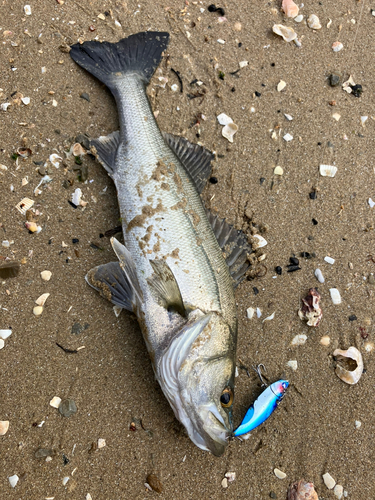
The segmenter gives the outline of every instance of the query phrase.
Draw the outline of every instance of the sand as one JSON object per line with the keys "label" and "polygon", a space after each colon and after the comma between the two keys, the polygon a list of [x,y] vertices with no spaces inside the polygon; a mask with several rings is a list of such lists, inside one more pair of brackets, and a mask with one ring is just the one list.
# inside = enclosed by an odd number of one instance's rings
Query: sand
{"label": "sand", "polygon": [[[163,484],[163,499],[272,498],[285,499],[288,485],[302,478],[313,481],[320,498],[336,499],[321,478],[328,471],[353,500],[368,500],[374,497],[374,355],[366,350],[374,339],[374,285],[367,281],[375,266],[369,256],[374,253],[374,210],[369,207],[368,198],[375,198],[373,152],[374,67],[375,23],[367,1],[306,1],[302,15],[317,14],[323,27],[317,32],[282,15],[279,2],[229,2],[216,5],[224,8],[226,21],[218,23],[219,13],[206,11],[210,2],[147,1],[30,1],[31,16],[25,15],[23,1],[2,1],[0,8],[0,103],[13,103],[6,111],[0,111],[0,163],[8,168],[0,171],[0,240],[14,241],[9,248],[0,246],[0,255],[22,261],[20,276],[0,283],[0,328],[13,328],[0,353],[0,420],[10,420],[9,432],[0,438],[0,499],[85,499],[88,493],[93,500],[142,499],[159,496],[144,487],[147,475],[153,472]],[[119,128],[115,104],[108,90],[72,61],[64,47],[78,41],[94,39],[113,41],[145,29],[169,31],[172,35],[168,53],[148,90],[161,129],[199,142],[219,155],[212,168],[218,184],[209,184],[202,195],[206,204],[239,228],[254,223],[268,242],[259,276],[242,283],[236,291],[239,326],[238,357],[250,370],[250,378],[241,367],[236,382],[235,420],[238,425],[248,407],[263,390],[252,366],[264,363],[269,383],[285,376],[292,384],[276,412],[244,442],[233,441],[223,457],[217,458],[195,447],[177,422],[157,383],[135,318],[123,312],[117,319],[111,306],[85,283],[84,276],[90,268],[115,259],[108,237],[100,236],[120,223],[115,188],[101,165],[88,155],[82,158],[88,169],[88,183],[79,183],[72,159],[56,168],[48,162],[47,171],[52,180],[36,197],[33,191],[42,178],[34,162],[46,162],[54,152],[63,158],[78,134],[105,135]],[[335,375],[334,349],[355,346],[363,353],[365,372],[356,386],[348,386]],[[317,285],[322,296],[323,319],[317,328],[309,327],[297,317],[302,297]],[[34,200],[40,234],[29,234],[15,205],[25,196]],[[333,70],[363,86],[363,94],[357,98],[327,82]],[[239,126],[232,145],[223,137],[216,116],[225,112]],[[274,23],[295,27],[302,47],[287,43],[271,32]],[[77,413],[66,419],[48,403],[55,396],[76,401]],[[88,205],[75,209],[67,202],[79,186]],[[35,301],[42,293],[50,293],[40,317],[33,316]],[[338,171],[333,179],[319,175],[319,164],[337,165]],[[10,156],[23,146],[31,149],[32,157],[15,160]],[[52,461],[34,457],[39,448],[54,449]],[[225,489],[220,485],[226,472],[236,472],[236,480]],[[286,273],[291,256],[299,258],[301,270]],[[328,290],[337,287],[343,303],[334,306]],[[261,319],[245,317],[247,308],[260,307]],[[296,334],[308,336],[305,345],[290,347]],[[319,284],[313,273],[319,266],[326,280]],[[21,480],[12,490],[8,477],[17,474]],[[53,272],[49,283],[39,277],[44,269]],[[276,467],[287,474],[282,481],[273,474]],[[169,78],[165,88],[159,87],[158,75]],[[183,93],[171,68],[181,73]],[[336,54],[331,47],[338,40],[344,48]],[[289,360],[298,360],[296,372],[286,365]],[[331,337],[329,346],[319,344],[323,335]],[[17,92],[30,99],[30,105],[21,103]],[[277,92],[279,80],[287,82],[284,91]],[[95,450],[98,439],[105,439],[106,446]],[[274,175],[274,167],[282,166],[283,176]],[[335,259],[333,266],[322,260],[328,255]],[[242,60],[250,63],[233,75]],[[316,256],[310,259],[299,257],[302,251]],[[275,266],[282,266],[282,276],[276,275]],[[289,143],[282,138],[287,133],[294,137]],[[263,323],[264,318],[274,313],[274,319]],[[370,117],[362,127],[360,116]],[[90,102],[79,96],[87,92]]]}

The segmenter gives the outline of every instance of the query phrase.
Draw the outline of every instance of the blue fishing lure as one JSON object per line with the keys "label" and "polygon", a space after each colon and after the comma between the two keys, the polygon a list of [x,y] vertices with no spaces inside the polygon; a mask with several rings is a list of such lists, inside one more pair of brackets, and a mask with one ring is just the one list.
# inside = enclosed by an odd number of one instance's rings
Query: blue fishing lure
{"label": "blue fishing lure", "polygon": [[289,382],[285,380],[280,380],[268,386],[250,407],[246,413],[244,418],[239,427],[234,432],[234,436],[237,437],[248,433],[263,423],[273,412],[283,397],[285,392],[289,385]]}

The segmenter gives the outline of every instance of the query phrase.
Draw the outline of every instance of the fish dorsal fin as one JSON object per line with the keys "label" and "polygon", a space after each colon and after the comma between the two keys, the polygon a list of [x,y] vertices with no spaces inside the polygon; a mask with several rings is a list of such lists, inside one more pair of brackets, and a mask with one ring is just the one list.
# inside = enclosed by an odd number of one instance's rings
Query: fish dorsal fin
{"label": "fish dorsal fin", "polygon": [[149,260],[154,272],[152,276],[147,281],[151,288],[155,300],[163,307],[169,311],[177,312],[184,317],[186,316],[186,312],[179,287],[171,270],[165,260]]}
{"label": "fish dorsal fin", "polygon": [[109,263],[95,267],[88,272],[86,276],[87,283],[99,292],[101,296],[112,302],[114,305],[132,312],[133,310],[134,295],[132,286],[121,267],[119,262],[109,262]]}
{"label": "fish dorsal fin", "polygon": [[139,284],[136,272],[135,264],[132,258],[130,253],[125,246],[120,243],[116,238],[112,237],[110,240],[114,251],[119,260],[119,264],[121,268],[124,273],[132,291],[131,303],[135,306],[140,307],[143,302],[143,294]]}
{"label": "fish dorsal fin", "polygon": [[250,266],[247,256],[252,252],[252,248],[243,232],[234,228],[235,227],[227,223],[225,219],[220,218],[216,215],[213,215],[210,210],[206,209],[206,213],[209,221],[219,245],[222,250],[231,275],[235,283],[235,288],[242,280],[246,272]]}
{"label": "fish dorsal fin", "polygon": [[106,136],[100,136],[99,138],[90,140],[90,149],[92,153],[104,167],[112,177],[117,150],[120,142],[120,136],[119,131],[116,131]]}
{"label": "fish dorsal fin", "polygon": [[211,173],[211,162],[214,156],[210,151],[199,145],[190,143],[187,139],[167,133],[162,133],[166,142],[179,159],[186,170],[190,175],[195,185],[198,192],[201,193]]}

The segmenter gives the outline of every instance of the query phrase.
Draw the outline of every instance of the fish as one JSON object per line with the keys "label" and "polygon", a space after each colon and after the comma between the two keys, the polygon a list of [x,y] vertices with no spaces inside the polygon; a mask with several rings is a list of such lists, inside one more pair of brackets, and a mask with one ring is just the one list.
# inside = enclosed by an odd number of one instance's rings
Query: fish
{"label": "fish", "polygon": [[128,310],[136,315],[151,361],[156,378],[177,419],[181,421],[194,445],[219,457],[223,454],[233,433],[233,410],[237,328],[237,317],[234,288],[244,277],[249,266],[248,256],[252,250],[246,235],[205,209],[200,195],[210,175],[213,154],[202,146],[190,143],[186,138],[160,132],[145,90],[168,46],[169,33],[148,31],[134,34],[115,43],[91,41],[73,45],[70,51],[72,59],[108,87],[114,96],[119,116],[120,130],[90,141],[91,151],[104,167],[116,186],[122,225],[124,244],[113,236],[111,243],[118,260],[95,267],[87,273],[86,281],[119,309]]}
{"label": "fish", "polygon": [[284,396],[289,384],[289,382],[285,380],[280,380],[269,385],[249,408],[246,413],[241,423],[233,434],[236,437],[246,435],[268,419],[277,407]]}

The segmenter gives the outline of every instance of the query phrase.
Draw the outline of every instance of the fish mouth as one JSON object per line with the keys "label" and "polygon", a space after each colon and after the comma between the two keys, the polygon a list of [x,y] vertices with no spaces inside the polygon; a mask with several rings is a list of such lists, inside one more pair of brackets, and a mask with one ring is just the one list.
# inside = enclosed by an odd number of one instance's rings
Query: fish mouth
{"label": "fish mouth", "polygon": [[212,404],[205,408],[207,412],[205,422],[203,427],[207,437],[206,444],[207,448],[216,456],[221,456],[224,452],[228,444],[228,439],[232,434],[232,430],[228,429],[226,425],[223,417],[220,413],[215,405]]}

